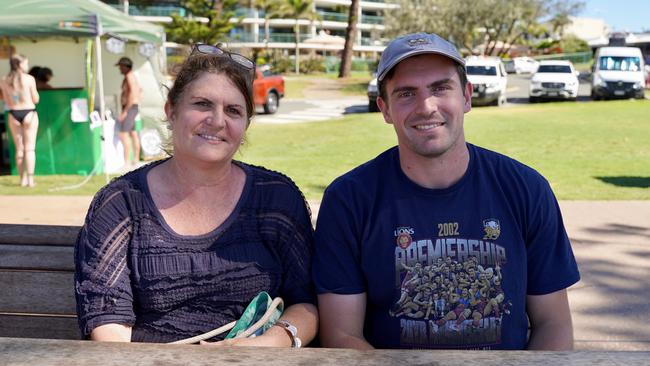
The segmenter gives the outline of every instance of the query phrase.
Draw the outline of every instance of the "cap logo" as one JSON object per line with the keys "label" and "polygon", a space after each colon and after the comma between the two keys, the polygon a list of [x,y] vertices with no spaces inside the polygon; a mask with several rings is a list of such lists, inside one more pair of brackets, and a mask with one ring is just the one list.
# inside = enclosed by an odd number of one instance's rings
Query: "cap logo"
{"label": "cap logo", "polygon": [[408,45],[412,47],[419,45],[431,43],[429,39],[427,38],[414,38],[416,39],[411,39],[408,41]]}

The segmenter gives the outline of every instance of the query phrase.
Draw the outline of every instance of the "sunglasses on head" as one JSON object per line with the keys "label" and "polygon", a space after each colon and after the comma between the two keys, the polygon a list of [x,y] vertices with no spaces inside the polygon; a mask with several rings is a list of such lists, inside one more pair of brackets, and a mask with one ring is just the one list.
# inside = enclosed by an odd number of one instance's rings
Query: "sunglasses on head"
{"label": "sunglasses on head", "polygon": [[219,56],[226,56],[228,57],[247,70],[253,71],[255,67],[255,63],[251,60],[240,54],[236,53],[229,52],[222,49],[217,46],[206,44],[195,44],[192,53],[197,52],[204,54]]}

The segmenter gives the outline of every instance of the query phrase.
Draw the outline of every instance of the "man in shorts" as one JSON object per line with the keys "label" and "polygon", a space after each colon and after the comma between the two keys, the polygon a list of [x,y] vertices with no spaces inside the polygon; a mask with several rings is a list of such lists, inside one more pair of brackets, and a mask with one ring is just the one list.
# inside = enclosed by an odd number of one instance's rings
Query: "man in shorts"
{"label": "man in shorts", "polygon": [[131,145],[133,148],[133,164],[138,163],[140,155],[140,142],[138,133],[135,128],[135,122],[139,115],[139,108],[138,104],[141,97],[141,89],[132,69],[133,63],[131,59],[127,57],[122,57],[115,66],[118,66],[121,73],[124,77],[121,88],[121,102],[122,110],[118,118],[119,130],[119,138],[123,145],[124,157],[125,165],[131,165]]}

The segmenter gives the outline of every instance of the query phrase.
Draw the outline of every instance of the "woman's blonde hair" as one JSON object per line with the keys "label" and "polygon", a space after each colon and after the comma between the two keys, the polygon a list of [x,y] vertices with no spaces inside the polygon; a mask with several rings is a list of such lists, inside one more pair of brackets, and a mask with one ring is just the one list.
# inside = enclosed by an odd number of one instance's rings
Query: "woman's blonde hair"
{"label": "woman's blonde hair", "polygon": [[9,85],[11,85],[15,93],[19,93],[22,97],[23,81],[23,75],[26,71],[21,68],[22,63],[28,59],[24,56],[19,54],[13,54],[10,58],[10,71],[7,76],[7,81]]}

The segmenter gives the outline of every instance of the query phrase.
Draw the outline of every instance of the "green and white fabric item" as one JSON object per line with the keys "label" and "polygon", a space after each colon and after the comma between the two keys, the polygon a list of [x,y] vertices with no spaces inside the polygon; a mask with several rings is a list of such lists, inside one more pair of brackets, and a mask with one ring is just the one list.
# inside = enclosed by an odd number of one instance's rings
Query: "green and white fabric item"
{"label": "green and white fabric item", "polygon": [[240,319],[206,333],[193,337],[173,342],[171,344],[191,344],[214,337],[226,331],[231,330],[224,339],[252,337],[259,336],[274,325],[281,316],[284,308],[283,300],[279,297],[272,299],[270,295],[266,292],[261,292],[254,297],[244,311]]}

